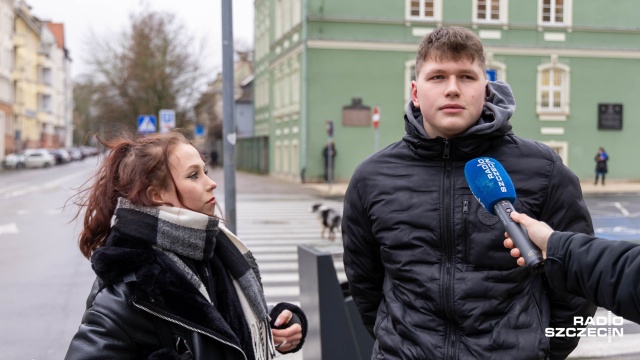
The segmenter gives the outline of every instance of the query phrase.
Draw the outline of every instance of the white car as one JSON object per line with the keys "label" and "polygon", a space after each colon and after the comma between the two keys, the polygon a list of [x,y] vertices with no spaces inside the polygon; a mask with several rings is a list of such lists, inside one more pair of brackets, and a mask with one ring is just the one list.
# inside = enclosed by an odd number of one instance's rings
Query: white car
{"label": "white car", "polygon": [[56,161],[54,157],[45,149],[27,149],[24,153],[24,165],[26,168],[30,168],[47,167],[55,165]]}
{"label": "white car", "polygon": [[5,156],[4,160],[3,160],[2,164],[4,168],[11,168],[16,169],[23,166],[24,162],[24,154],[13,153]]}

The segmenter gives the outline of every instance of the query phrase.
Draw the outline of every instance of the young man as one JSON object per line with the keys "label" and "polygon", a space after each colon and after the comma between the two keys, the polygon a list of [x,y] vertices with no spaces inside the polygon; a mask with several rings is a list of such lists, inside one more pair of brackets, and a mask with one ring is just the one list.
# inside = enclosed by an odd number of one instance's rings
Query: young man
{"label": "young man", "polygon": [[354,172],[345,197],[343,224],[344,261],[352,295],[365,325],[376,338],[372,359],[563,359],[577,346],[579,338],[545,338],[545,327],[574,327],[574,316],[592,316],[596,307],[583,299],[566,294],[545,292],[545,278],[527,268],[518,267],[503,246],[504,229],[498,218],[487,213],[474,197],[464,177],[464,164],[473,158],[487,156],[497,159],[509,173],[519,195],[514,207],[559,229],[592,234],[592,224],[576,176],[562,164],[560,157],[547,146],[514,136],[509,120],[516,106],[509,85],[499,82],[488,83],[485,77],[483,47],[476,35],[465,28],[443,27],[426,36],[419,48],[416,60],[416,79],[412,84],[412,98],[405,115],[406,136],[365,160]]}

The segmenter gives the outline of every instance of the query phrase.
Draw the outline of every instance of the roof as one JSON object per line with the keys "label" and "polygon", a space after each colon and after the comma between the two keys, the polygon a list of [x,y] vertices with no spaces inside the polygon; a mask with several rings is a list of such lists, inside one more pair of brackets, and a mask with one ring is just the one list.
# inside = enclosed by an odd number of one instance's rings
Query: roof
{"label": "roof", "polygon": [[55,23],[48,21],[45,22],[45,23],[53,34],[56,40],[57,44],[59,48],[64,49],[64,24],[62,23]]}

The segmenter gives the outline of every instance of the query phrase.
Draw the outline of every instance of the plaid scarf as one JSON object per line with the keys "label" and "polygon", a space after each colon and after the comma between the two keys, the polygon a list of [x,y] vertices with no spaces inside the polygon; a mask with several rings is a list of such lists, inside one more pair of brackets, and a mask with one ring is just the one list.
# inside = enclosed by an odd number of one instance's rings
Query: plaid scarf
{"label": "plaid scarf", "polygon": [[[204,214],[181,208],[165,206],[152,207],[138,206],[123,198],[119,198],[114,217],[114,224],[117,224],[118,218],[126,213],[128,223],[133,215],[140,224],[138,228],[141,233],[134,237],[152,245],[163,252],[176,263],[190,281],[211,304],[212,302],[201,280],[180,258],[181,256],[198,261],[210,261],[214,256],[214,249],[230,275],[250,332],[253,351],[256,360],[269,360],[274,358],[276,354],[269,323],[269,316],[257,264],[251,252],[235,235],[219,223],[218,219]],[[154,232],[149,229],[155,229],[155,236],[148,236]]]}

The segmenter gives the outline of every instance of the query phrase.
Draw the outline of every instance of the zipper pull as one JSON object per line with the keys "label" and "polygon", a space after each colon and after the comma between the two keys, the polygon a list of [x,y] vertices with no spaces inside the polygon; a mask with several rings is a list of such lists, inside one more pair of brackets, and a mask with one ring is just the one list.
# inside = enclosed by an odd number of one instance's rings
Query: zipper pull
{"label": "zipper pull", "polygon": [[444,146],[443,157],[444,159],[448,159],[450,156],[450,147],[449,143],[447,139],[445,139],[444,142]]}
{"label": "zipper pull", "polygon": [[464,200],[463,203],[463,213],[466,214],[467,214],[469,209],[468,208],[469,202],[468,200]]}

